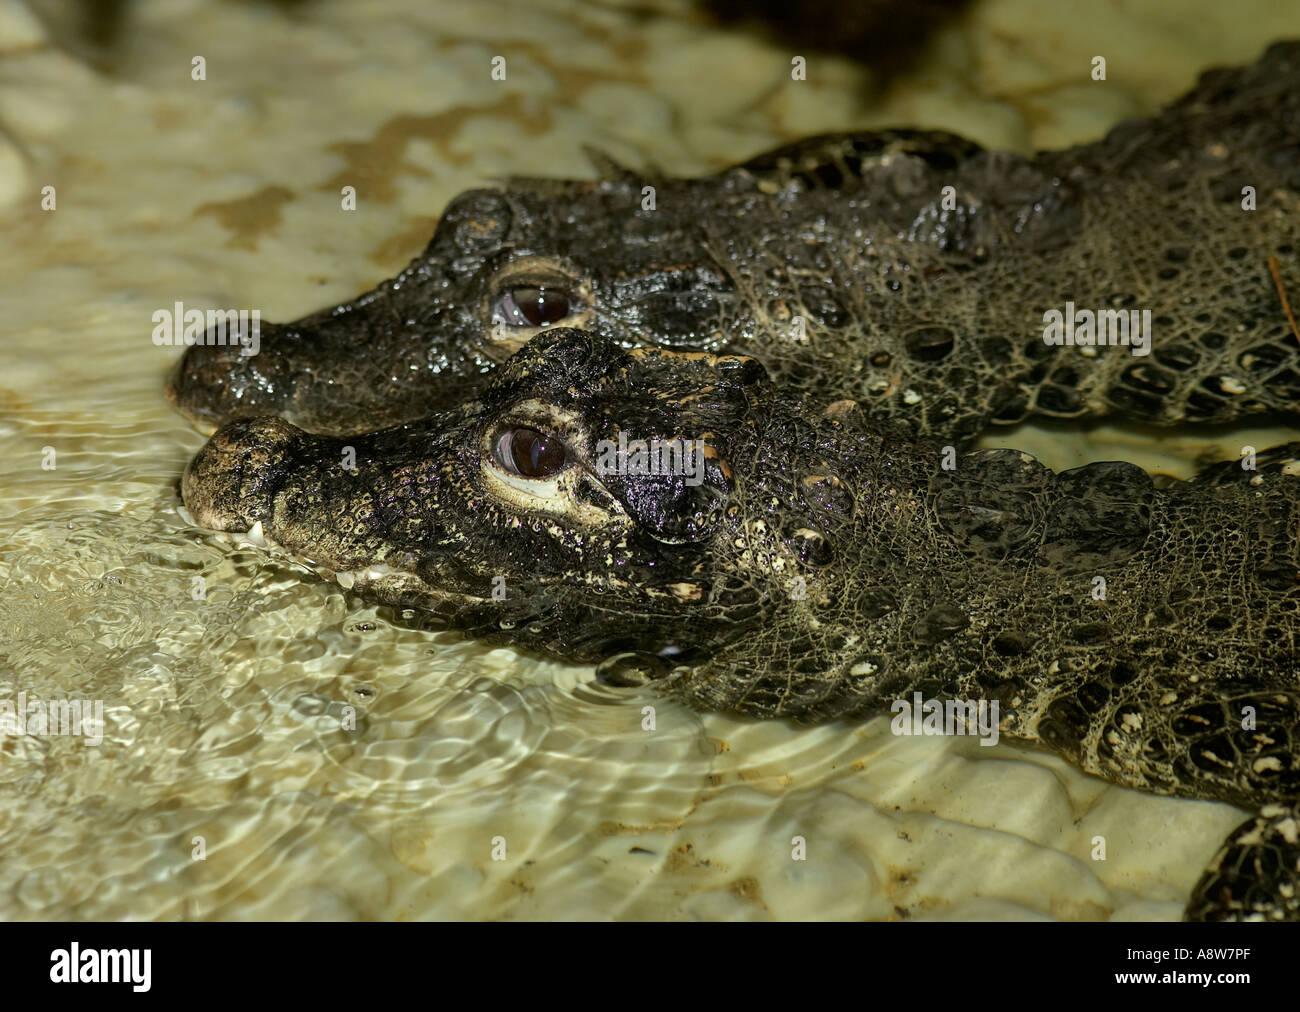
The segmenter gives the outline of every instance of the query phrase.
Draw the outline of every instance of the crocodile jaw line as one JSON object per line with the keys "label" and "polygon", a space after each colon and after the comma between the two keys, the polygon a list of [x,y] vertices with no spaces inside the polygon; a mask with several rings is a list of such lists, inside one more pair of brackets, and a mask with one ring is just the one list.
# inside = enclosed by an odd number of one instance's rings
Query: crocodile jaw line
{"label": "crocodile jaw line", "polygon": [[[299,567],[337,584],[346,591],[373,589],[385,584],[393,591],[413,591],[437,604],[453,602],[471,604],[487,603],[488,599],[473,595],[453,593],[434,589],[414,574],[382,563],[349,570],[336,570],[286,548],[265,534],[262,522],[258,521],[247,531],[211,531],[205,528],[201,529],[236,548],[254,547],[273,557]],[[182,505],[177,507],[178,513],[185,522],[193,527],[199,527],[190,511]]]}

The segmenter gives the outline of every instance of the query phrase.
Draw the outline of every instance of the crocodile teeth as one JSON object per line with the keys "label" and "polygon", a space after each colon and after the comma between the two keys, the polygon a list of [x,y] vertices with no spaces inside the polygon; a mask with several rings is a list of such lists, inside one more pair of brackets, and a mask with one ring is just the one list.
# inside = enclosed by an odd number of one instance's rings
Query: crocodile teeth
{"label": "crocodile teeth", "polygon": [[245,539],[252,545],[263,548],[267,547],[267,541],[264,534],[262,522],[258,521],[246,532]]}
{"label": "crocodile teeth", "polygon": [[343,571],[335,574],[335,580],[339,585],[345,589],[351,589],[356,581],[353,572],[347,571]]}

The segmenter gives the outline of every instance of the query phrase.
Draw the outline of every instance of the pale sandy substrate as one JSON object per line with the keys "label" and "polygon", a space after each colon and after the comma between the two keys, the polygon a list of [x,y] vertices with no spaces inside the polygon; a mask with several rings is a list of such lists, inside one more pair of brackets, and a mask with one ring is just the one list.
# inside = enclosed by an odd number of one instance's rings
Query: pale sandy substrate
{"label": "pale sandy substrate", "polygon": [[[897,124],[955,129],[991,146],[1025,149],[1087,139],[1176,95],[1208,64],[1253,60],[1272,38],[1300,34],[1300,13],[1267,3],[980,4],[937,39],[923,69],[872,97],[868,76],[844,61],[811,56],[807,82],[789,81],[791,53],[701,26],[681,6],[645,23],[613,5],[515,4],[480,0],[304,4],[295,17],[253,4],[152,0],[134,6],[110,75],[32,11],[52,17],[65,5],[0,0],[0,693],[104,700],[108,737],[97,749],[62,737],[0,741],[0,917],[1174,917],[1202,867],[1241,814],[1223,805],[1169,801],[1106,787],[1061,762],[1004,745],[894,737],[883,720],[800,729],[699,715],[652,699],[599,692],[586,672],[394,628],[250,551],[234,554],[186,529],[173,512],[175,479],[201,440],[169,412],[159,395],[173,352],[150,343],[150,313],[177,300],[199,307],[259,307],[267,320],[287,319],[345,298],[401,268],[457,191],[509,173],[588,176],[583,143],[635,164],[652,161],[672,173],[715,168],[782,140],[825,130]],[[1058,466],[1117,455],[1184,475],[1203,442],[1095,433],[1089,438],[1019,431],[1005,438]],[[1216,435],[1225,456],[1279,434]],[[1105,85],[1087,79],[1089,60],[1103,54],[1111,69]],[[641,705],[658,702],[657,731],[641,731]],[[339,211],[338,188],[353,184],[359,210]],[[339,732],[340,708],[359,713],[356,733]],[[40,188],[57,188],[57,211],[40,210]],[[507,57],[506,81],[492,81],[490,59]],[[190,79],[193,56],[207,59],[207,81]],[[807,839],[807,861],[791,861],[792,838]],[[57,451],[57,470],[42,470],[43,447]],[[1106,861],[1093,860],[1094,839],[1106,839]]]}

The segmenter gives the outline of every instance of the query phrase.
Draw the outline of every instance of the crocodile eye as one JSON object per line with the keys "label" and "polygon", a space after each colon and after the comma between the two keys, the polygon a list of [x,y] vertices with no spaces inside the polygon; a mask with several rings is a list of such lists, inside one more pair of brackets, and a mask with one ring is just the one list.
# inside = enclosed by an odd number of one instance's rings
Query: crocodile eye
{"label": "crocodile eye", "polygon": [[494,315],[512,327],[543,327],[561,321],[571,313],[571,305],[568,293],[562,289],[537,286],[517,286],[500,292],[493,308]]}
{"label": "crocodile eye", "polygon": [[508,472],[532,479],[542,479],[551,477],[564,469],[567,463],[567,451],[564,441],[559,438],[528,427],[521,426],[506,430],[497,440],[495,454],[500,465]]}

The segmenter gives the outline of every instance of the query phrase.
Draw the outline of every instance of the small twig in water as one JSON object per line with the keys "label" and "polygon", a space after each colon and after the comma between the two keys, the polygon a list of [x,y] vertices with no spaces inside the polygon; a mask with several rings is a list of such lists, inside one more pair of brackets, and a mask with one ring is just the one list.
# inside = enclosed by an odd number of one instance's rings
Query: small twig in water
{"label": "small twig in water", "polygon": [[1290,325],[1293,334],[1300,343],[1300,331],[1288,301],[1287,296],[1281,279],[1278,259],[1274,256],[1269,256],[1267,262],[1280,298],[1282,306]]}

